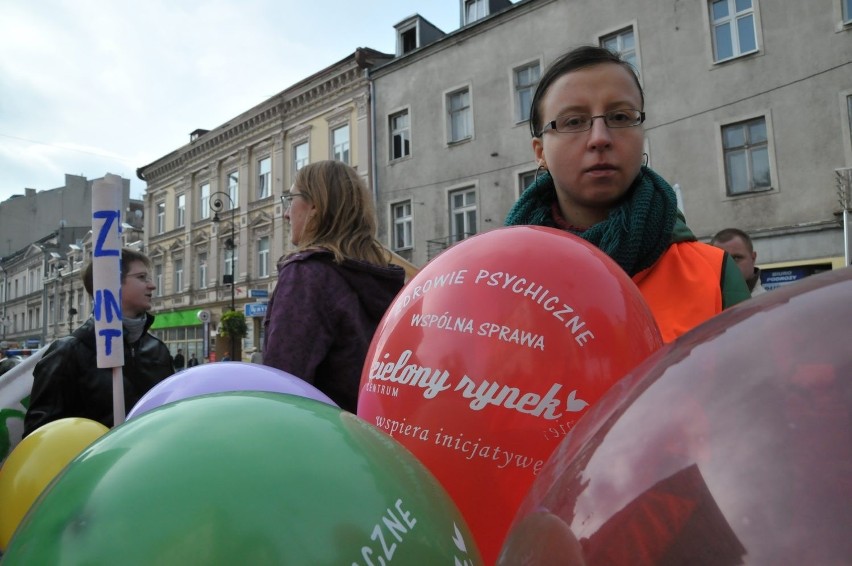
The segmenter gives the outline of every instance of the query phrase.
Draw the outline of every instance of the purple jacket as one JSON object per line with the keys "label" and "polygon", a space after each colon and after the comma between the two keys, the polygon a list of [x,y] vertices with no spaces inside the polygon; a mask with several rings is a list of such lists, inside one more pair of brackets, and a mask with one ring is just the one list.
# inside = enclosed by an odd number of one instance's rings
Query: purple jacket
{"label": "purple jacket", "polygon": [[379,322],[404,283],[404,271],[398,266],[381,267],[364,262],[346,259],[342,264],[335,263],[332,253],[323,251],[305,251],[290,256],[279,264],[277,285],[269,301],[264,322],[265,338],[263,363],[299,377],[312,384],[328,396],[343,409],[356,413],[361,374],[372,338]]}

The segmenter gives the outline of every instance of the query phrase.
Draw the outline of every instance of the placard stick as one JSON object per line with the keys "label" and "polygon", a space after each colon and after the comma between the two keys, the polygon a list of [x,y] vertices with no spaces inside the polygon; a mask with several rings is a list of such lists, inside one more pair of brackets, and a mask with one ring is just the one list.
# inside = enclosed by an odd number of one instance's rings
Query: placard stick
{"label": "placard stick", "polygon": [[92,195],[93,275],[93,304],[98,368],[113,368],[113,401],[114,427],[125,421],[125,408],[122,367],[124,360],[123,326],[122,322],[120,265],[121,251],[121,228],[122,190],[121,177],[107,173],[104,178],[94,181]]}

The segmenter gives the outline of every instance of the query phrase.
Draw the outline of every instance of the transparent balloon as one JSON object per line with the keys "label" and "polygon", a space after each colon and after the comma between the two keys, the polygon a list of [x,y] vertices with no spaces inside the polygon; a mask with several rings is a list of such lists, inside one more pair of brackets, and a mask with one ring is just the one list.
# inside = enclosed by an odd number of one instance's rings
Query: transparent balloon
{"label": "transparent balloon", "polygon": [[541,548],[568,547],[582,550],[570,564],[593,566],[696,564],[840,565],[852,563],[852,385],[852,349],[849,342],[852,311],[852,267],[809,278],[742,303],[689,332],[647,360],[602,398],[560,445],[534,483],[511,527],[499,564],[546,564]]}

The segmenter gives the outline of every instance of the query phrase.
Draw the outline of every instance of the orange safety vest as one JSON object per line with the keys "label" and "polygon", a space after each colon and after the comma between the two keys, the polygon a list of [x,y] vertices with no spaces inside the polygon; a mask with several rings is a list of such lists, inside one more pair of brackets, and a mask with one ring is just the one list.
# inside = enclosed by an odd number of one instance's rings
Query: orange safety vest
{"label": "orange safety vest", "polygon": [[636,274],[633,278],[653,314],[665,342],[669,342],[722,311],[723,305],[721,283],[724,249],[693,241],[673,243],[653,266]]}

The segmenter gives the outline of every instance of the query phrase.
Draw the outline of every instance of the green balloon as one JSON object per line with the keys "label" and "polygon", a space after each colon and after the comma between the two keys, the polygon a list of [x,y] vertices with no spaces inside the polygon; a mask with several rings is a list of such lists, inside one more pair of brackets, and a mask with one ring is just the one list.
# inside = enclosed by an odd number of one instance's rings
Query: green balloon
{"label": "green balloon", "polygon": [[482,564],[472,536],[455,504],[431,473],[399,443],[353,414],[310,399],[277,393],[233,392],[192,398],[166,405],[127,422],[100,438],[68,465],[34,505],[11,540],[3,566],[40,564],[174,564],[391,565]]}

